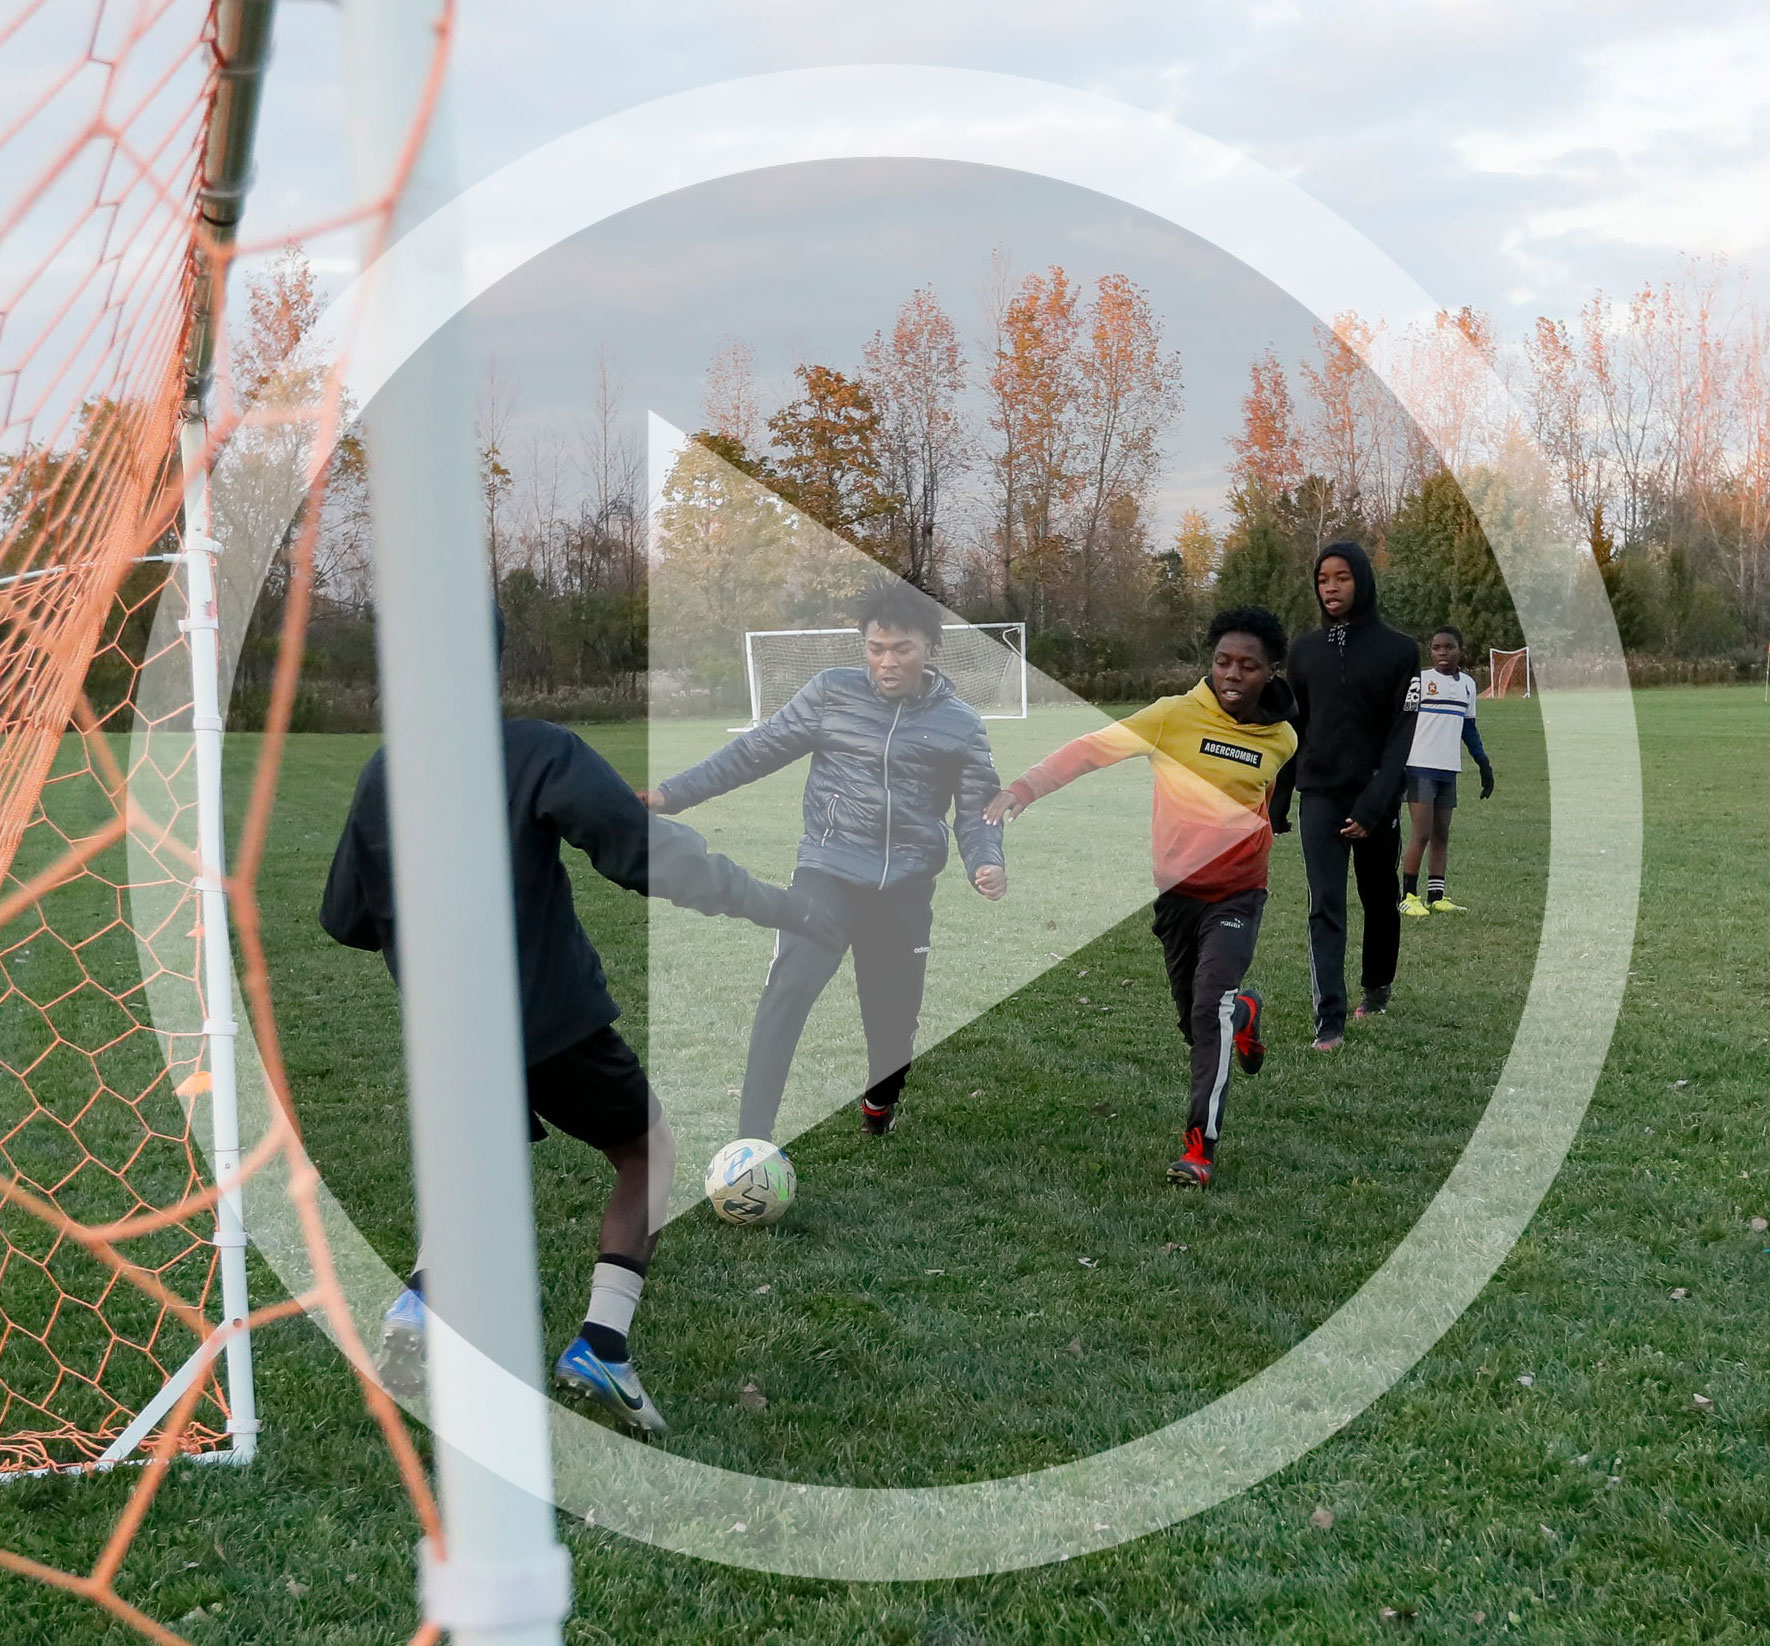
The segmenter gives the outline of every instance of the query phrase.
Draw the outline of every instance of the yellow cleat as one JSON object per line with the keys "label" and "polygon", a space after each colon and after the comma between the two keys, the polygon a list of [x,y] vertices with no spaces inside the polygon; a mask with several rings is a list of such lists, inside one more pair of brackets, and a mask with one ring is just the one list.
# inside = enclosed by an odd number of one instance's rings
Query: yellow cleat
{"label": "yellow cleat", "polygon": [[1430,912],[1439,913],[1449,912],[1454,913],[1460,913],[1469,912],[1465,906],[1456,904],[1447,898],[1441,896],[1429,905]]}
{"label": "yellow cleat", "polygon": [[1430,911],[1427,905],[1417,893],[1408,893],[1399,904],[1399,910],[1404,916],[1416,918],[1426,917]]}

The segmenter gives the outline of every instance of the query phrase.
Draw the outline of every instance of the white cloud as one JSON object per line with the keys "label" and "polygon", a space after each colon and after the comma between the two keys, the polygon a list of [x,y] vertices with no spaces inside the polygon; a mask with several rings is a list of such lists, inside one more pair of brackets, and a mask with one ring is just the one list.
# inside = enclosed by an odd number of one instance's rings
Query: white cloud
{"label": "white cloud", "polygon": [[1770,105],[1763,90],[1770,81],[1770,19],[1752,19],[1730,27],[1655,33],[1615,42],[1593,50],[1586,59],[1588,90],[1581,101],[1532,123],[1521,109],[1502,127],[1469,131],[1452,140],[1455,151],[1472,170],[1528,176],[1587,178],[1606,156],[1633,167],[1682,172],[1697,150],[1762,148],[1770,125]]}

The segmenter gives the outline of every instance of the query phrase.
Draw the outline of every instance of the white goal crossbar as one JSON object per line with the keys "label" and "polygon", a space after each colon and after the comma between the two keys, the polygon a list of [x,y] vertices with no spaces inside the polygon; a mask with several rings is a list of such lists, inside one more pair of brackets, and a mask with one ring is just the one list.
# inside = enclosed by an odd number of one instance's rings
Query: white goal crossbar
{"label": "white goal crossbar", "polygon": [[[952,682],[959,696],[985,719],[1025,719],[1027,715],[1026,631],[1024,622],[942,624],[942,646],[933,661]],[[753,727],[779,710],[814,676],[829,667],[864,667],[864,645],[857,629],[836,628],[745,631],[745,671]]]}

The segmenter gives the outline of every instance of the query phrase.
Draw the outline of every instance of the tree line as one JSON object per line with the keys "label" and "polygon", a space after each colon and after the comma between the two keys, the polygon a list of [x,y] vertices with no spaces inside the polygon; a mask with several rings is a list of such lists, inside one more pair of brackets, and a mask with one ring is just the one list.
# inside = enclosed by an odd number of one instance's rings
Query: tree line
{"label": "tree line", "polygon": [[[1519,475],[1560,510],[1602,577],[1623,643],[1647,678],[1721,659],[1742,671],[1770,637],[1770,317],[1726,266],[1698,262],[1619,301],[1599,292],[1569,322],[1544,316],[1524,338],[1504,339],[1478,310],[1448,311],[1398,337],[1353,313],[1317,328],[1307,357],[1286,362],[1269,349],[1251,362],[1220,505],[1161,527],[1156,492],[1183,413],[1183,364],[1147,294],[1121,273],[1082,283],[1059,265],[1017,276],[998,255],[969,335],[927,285],[914,290],[850,361],[800,362],[780,402],[765,405],[751,347],[727,338],[708,365],[695,445],[710,464],[666,499],[666,513],[732,501],[720,471],[783,503],[975,621],[1024,620],[1033,663],[1096,700],[1146,696],[1197,670],[1208,613],[1219,603],[1258,601],[1299,627],[1316,621],[1308,567],[1325,541],[1355,535],[1373,551],[1390,620],[1421,635],[1445,621],[1463,628],[1471,658],[1521,642],[1517,616],[1482,526],[1520,507]],[[656,556],[641,453],[613,360],[604,350],[571,426],[516,431],[510,392],[492,373],[480,403],[481,489],[493,576],[510,619],[505,683],[510,699],[562,715],[638,710],[671,615],[650,609]],[[250,723],[267,697],[299,531],[313,527],[313,617],[298,725],[373,724],[375,710],[367,459],[349,409],[322,486],[306,489],[314,418],[290,414],[247,421],[215,472],[216,532],[227,542],[269,543],[265,572],[224,556],[224,610],[246,633],[234,686],[236,723]],[[699,537],[696,588],[679,615],[704,631],[699,666],[728,697],[740,691],[742,628],[796,625],[840,595],[831,579],[796,571],[765,598],[754,568],[784,544],[780,515],[752,505]],[[323,402],[326,361],[314,275],[297,249],[248,279],[225,366],[232,396],[300,410]],[[109,404],[90,408],[85,443],[1,459],[15,483],[26,466],[43,484],[7,486],[6,561],[18,565],[84,487],[82,453],[97,429],[130,414]]]}

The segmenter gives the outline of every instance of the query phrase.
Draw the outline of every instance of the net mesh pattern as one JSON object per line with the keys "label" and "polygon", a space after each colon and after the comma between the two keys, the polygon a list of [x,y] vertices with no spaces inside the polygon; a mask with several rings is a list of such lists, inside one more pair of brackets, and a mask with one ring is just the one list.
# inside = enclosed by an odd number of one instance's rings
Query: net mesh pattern
{"label": "net mesh pattern", "polygon": [[[233,260],[256,253],[206,218],[205,167],[226,124],[214,116],[242,26],[240,6],[216,0],[26,0],[0,15],[0,84],[24,92],[0,112],[0,1474],[89,1466],[188,1361],[198,1370],[148,1435],[146,1460],[92,1568],[69,1572],[0,1547],[0,1569],[69,1590],[158,1643],[181,1639],[117,1589],[124,1561],[174,1456],[211,1451],[228,1439],[229,1404],[215,1368],[235,1331],[317,1313],[348,1356],[410,1494],[420,1530],[443,1553],[430,1486],[397,1410],[375,1381],[340,1287],[319,1214],[317,1176],[302,1150],[272,1013],[256,889],[309,609],[316,508],[291,537],[284,622],[268,716],[228,889],[243,988],[271,1099],[271,1122],[241,1163],[246,1193],[273,1162],[305,1237],[311,1289],[228,1322],[218,1319],[217,1191],[204,1149],[211,1089],[207,1024],[234,1009],[204,997],[203,932],[189,639],[181,623],[215,618],[187,611],[181,516],[187,351],[196,326],[226,335],[222,300]],[[341,406],[336,367],[300,405],[210,408],[205,468],[240,428],[282,429],[322,475]],[[455,22],[446,6],[405,164],[434,105]],[[383,197],[359,208],[371,236],[386,235],[404,170]]]}

